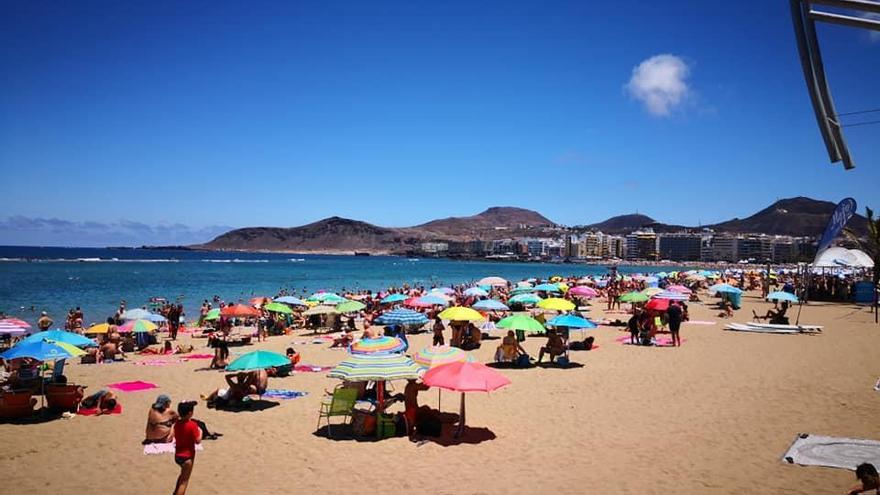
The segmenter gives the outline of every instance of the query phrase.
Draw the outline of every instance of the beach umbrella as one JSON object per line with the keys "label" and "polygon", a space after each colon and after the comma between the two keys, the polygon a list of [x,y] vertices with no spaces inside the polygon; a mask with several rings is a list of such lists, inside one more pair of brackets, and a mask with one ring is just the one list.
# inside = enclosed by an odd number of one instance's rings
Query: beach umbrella
{"label": "beach umbrella", "polygon": [[144,319],[154,323],[158,323],[165,322],[166,318],[163,316],[159,314],[154,313],[150,313],[149,315],[142,319]]}
{"label": "beach umbrella", "polygon": [[261,308],[267,311],[285,314],[292,314],[293,310],[288,306],[284,304],[277,302],[270,302]]}
{"label": "beach umbrella", "polygon": [[448,287],[441,287],[439,288],[434,288],[430,289],[429,293],[439,293],[448,295],[450,294],[454,294],[455,292],[452,288]]}
{"label": "beach umbrella", "polygon": [[376,388],[377,396],[377,410],[384,411],[384,381],[411,379],[418,379],[423,369],[406,355],[397,353],[381,353],[379,354],[351,354],[330,371],[328,377],[354,382],[365,381],[374,381],[378,384]]}
{"label": "beach umbrella", "polygon": [[530,287],[520,287],[513,290],[508,293],[513,296],[515,295],[528,294],[535,292],[533,288],[529,286]]}
{"label": "beach umbrella", "polygon": [[422,308],[428,308],[434,306],[434,304],[428,301],[423,301],[418,297],[413,297],[404,301],[404,305],[409,307]]}
{"label": "beach umbrella", "polygon": [[5,318],[0,320],[0,325],[6,324],[19,327],[23,329],[30,329],[31,325],[25,321],[21,319],[15,318]]}
{"label": "beach umbrella", "polygon": [[204,320],[216,320],[220,318],[220,309],[218,308],[214,308],[207,312],[205,318],[204,316]]}
{"label": "beach umbrella", "polygon": [[27,333],[27,329],[11,323],[9,323],[5,321],[0,321],[0,334],[17,335],[22,335]]}
{"label": "beach umbrella", "polygon": [[596,324],[584,318],[575,315],[567,314],[565,315],[560,315],[548,321],[546,325],[558,327],[565,327],[582,329],[597,328]]}
{"label": "beach umbrella", "polygon": [[537,320],[528,316],[519,314],[521,315],[514,315],[501,319],[496,325],[497,328],[508,330],[518,330],[530,333],[542,333],[546,330],[543,325]]}
{"label": "beach umbrella", "polygon": [[729,284],[723,283],[721,284],[716,284],[709,287],[709,293],[730,293],[737,294],[743,291]]}
{"label": "beach umbrella", "polygon": [[406,343],[401,338],[387,336],[361,339],[353,343],[350,348],[350,354],[367,354],[390,353],[397,353],[405,351],[408,347]]}
{"label": "beach umbrella", "polygon": [[436,305],[441,305],[445,306],[449,304],[449,301],[445,298],[435,294],[429,294],[416,299],[421,304],[426,304],[431,306]]}
{"label": "beach umbrella", "polygon": [[247,371],[258,370],[288,365],[291,363],[290,359],[283,355],[275,352],[264,350],[258,350],[243,354],[226,366],[226,371]]}
{"label": "beach umbrella", "polygon": [[220,311],[221,315],[227,317],[257,317],[261,315],[260,311],[250,306],[242,304],[235,304],[235,305],[223,307]]}
{"label": "beach umbrella", "polygon": [[348,300],[339,304],[335,308],[338,313],[350,313],[359,311],[367,307],[366,305],[358,301]]}
{"label": "beach umbrella", "polygon": [[464,293],[466,296],[483,297],[488,296],[488,292],[478,287],[472,287],[465,290]]}
{"label": "beach umbrella", "polygon": [[80,347],[95,347],[97,344],[92,340],[78,334],[58,329],[38,332],[22,340],[19,344],[46,341],[58,343],[64,343]]}
{"label": "beach umbrella", "polygon": [[10,360],[20,358],[29,358],[41,361],[53,361],[61,359],[65,359],[73,357],[71,353],[63,347],[59,345],[40,340],[42,341],[32,342],[18,344],[0,355],[5,360]]}
{"label": "beach umbrella", "polygon": [[396,293],[387,296],[383,298],[380,302],[383,304],[387,304],[397,302],[401,302],[406,300],[407,296],[403,294]]}
{"label": "beach umbrella", "polygon": [[424,368],[428,369],[455,362],[464,362],[470,359],[467,353],[459,348],[444,345],[442,346],[427,346],[416,353],[412,358],[415,363]]}
{"label": "beach umbrella", "polygon": [[561,292],[561,291],[557,284],[544,283],[538,285],[533,288],[534,291],[549,292]]}
{"label": "beach umbrella", "polygon": [[472,305],[472,308],[480,310],[499,311],[508,311],[509,307],[500,302],[496,300],[490,299],[485,299],[487,300],[482,300]]}
{"label": "beach umbrella", "polygon": [[318,302],[325,304],[336,304],[347,301],[346,299],[334,293],[330,292],[318,292],[307,298],[307,301],[311,301]]}
{"label": "beach umbrella", "polygon": [[788,292],[780,291],[776,291],[768,294],[766,299],[772,301],[785,301],[798,304],[799,300],[796,295],[792,294]]}
{"label": "beach umbrella", "polygon": [[64,342],[48,341],[49,343],[54,344],[60,347],[73,357],[79,357],[88,354],[78,347]]}
{"label": "beach umbrella", "polygon": [[689,296],[685,294],[677,292],[669,291],[662,291],[652,296],[652,297],[656,299],[665,299],[672,300],[685,301],[689,300]]}
{"label": "beach umbrella", "polygon": [[559,311],[570,311],[575,309],[575,305],[570,301],[564,299],[558,298],[547,298],[537,303],[538,307],[543,309]]}
{"label": "beach umbrella", "polygon": [[655,287],[650,287],[641,291],[641,293],[649,297],[649,298],[664,291],[662,289]]}
{"label": "beach umbrella", "polygon": [[398,308],[380,315],[375,321],[377,323],[383,325],[422,325],[428,322],[428,318],[423,314],[419,312],[402,308]]}
{"label": "beach umbrella", "polygon": [[155,324],[147,320],[141,320],[133,320],[126,323],[118,327],[118,331],[121,333],[132,333],[130,332],[138,333],[151,332],[157,330],[158,328]]}
{"label": "beach umbrella", "polygon": [[670,301],[669,299],[652,299],[646,304],[645,308],[647,309],[659,311],[664,311],[668,310]]}
{"label": "beach umbrella", "polygon": [[533,283],[529,281],[523,280],[524,281],[517,282],[516,287],[519,288],[531,288],[533,285]]}
{"label": "beach umbrella", "polygon": [[465,426],[465,392],[490,392],[510,384],[510,380],[505,376],[478,362],[469,362],[455,362],[429,369],[422,378],[423,383],[429,386],[447,390],[461,392],[460,421],[455,436],[460,436]]}
{"label": "beach umbrella", "polygon": [[249,301],[250,304],[256,307],[260,308],[264,305],[269,303],[272,299],[271,297],[263,296],[258,296],[256,297],[252,297]]}
{"label": "beach umbrella", "polygon": [[483,320],[484,318],[480,313],[470,308],[462,307],[450,307],[441,312],[438,316],[442,319],[453,321],[472,321]]}
{"label": "beach umbrella", "polygon": [[559,282],[555,284],[561,292],[566,293],[570,289],[569,285],[563,282]]}
{"label": "beach umbrella", "polygon": [[151,313],[145,309],[139,308],[127,310],[120,315],[121,320],[133,320],[144,319],[148,317]]}
{"label": "beach umbrella", "polygon": [[536,304],[543,299],[535,294],[520,294],[510,298],[507,302],[511,304],[516,303],[525,305],[530,304]]}
{"label": "beach umbrella", "polygon": [[688,294],[688,295],[692,293],[691,289],[688,288],[682,285],[671,285],[673,286],[668,286],[666,289],[667,291],[676,292],[684,294]]}
{"label": "beach umbrella", "polygon": [[500,286],[506,286],[508,281],[500,277],[495,276],[491,276],[480,279],[477,283],[477,285]]}
{"label": "beach umbrella", "polygon": [[573,296],[592,298],[592,297],[596,297],[600,294],[596,290],[586,286],[577,286],[571,289],[567,292]]}
{"label": "beach umbrella", "polygon": [[306,302],[296,297],[292,296],[283,296],[275,299],[274,302],[281,303],[290,305],[303,306],[307,306]]}
{"label": "beach umbrella", "polygon": [[641,292],[629,292],[620,296],[618,300],[622,302],[635,303],[639,303],[643,302],[648,301],[649,297]]}
{"label": "beach umbrella", "polygon": [[319,305],[311,308],[301,313],[305,316],[320,315],[336,313],[336,308],[332,306],[324,305]]}
{"label": "beach umbrella", "polygon": [[93,325],[85,330],[84,329],[84,334],[105,334],[109,332],[111,324],[106,323],[99,324]]}

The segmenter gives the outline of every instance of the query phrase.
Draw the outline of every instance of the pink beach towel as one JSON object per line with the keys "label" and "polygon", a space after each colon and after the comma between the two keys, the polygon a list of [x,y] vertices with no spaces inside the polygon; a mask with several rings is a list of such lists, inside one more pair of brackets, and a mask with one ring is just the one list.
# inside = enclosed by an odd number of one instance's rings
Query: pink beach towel
{"label": "pink beach towel", "polygon": [[[87,416],[96,416],[98,412],[98,408],[92,408],[88,409],[80,408],[77,412],[78,415]],[[118,415],[122,413],[122,405],[118,402],[116,406],[112,411],[104,413],[103,416],[108,414],[113,415]]]}
{"label": "pink beach towel", "polygon": [[155,384],[147,382],[139,381],[134,381],[132,382],[121,382],[107,385],[108,387],[116,389],[125,392],[131,392],[147,390],[151,389],[158,388]]}
{"label": "pink beach towel", "polygon": [[294,372],[322,372],[331,370],[334,367],[328,366],[319,366],[306,364],[302,364],[294,367]]}
{"label": "pink beach towel", "polygon": [[134,362],[131,363],[135,365],[148,366],[163,366],[167,365],[176,364],[180,361],[172,361],[160,359],[153,359],[149,360]]}
{"label": "pink beach towel", "polygon": [[[175,445],[174,441],[169,443],[157,443],[147,444],[143,446],[143,451],[144,455],[150,455],[173,454],[175,451]],[[202,451],[203,449],[202,444],[196,444],[196,451]]]}
{"label": "pink beach towel", "polygon": [[214,355],[210,354],[187,354],[189,355],[185,355],[181,356],[181,359],[189,360],[192,359],[213,359]]}

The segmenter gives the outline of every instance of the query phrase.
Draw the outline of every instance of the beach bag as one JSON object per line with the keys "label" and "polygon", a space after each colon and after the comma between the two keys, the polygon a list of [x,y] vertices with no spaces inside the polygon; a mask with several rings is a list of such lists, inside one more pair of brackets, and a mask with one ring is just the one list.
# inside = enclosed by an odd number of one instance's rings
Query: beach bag
{"label": "beach bag", "polygon": [[570,362],[568,357],[563,355],[556,358],[556,364],[561,367],[565,367],[569,366]]}
{"label": "beach bag", "polygon": [[530,363],[530,358],[529,356],[525,354],[520,354],[516,359],[514,363],[515,368],[516,367],[528,367]]}

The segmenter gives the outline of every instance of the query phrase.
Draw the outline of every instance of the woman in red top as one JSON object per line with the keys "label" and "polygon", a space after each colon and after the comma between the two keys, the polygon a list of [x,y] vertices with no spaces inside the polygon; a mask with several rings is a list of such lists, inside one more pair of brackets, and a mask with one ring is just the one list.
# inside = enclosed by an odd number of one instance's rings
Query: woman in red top
{"label": "woman in red top", "polygon": [[178,403],[178,409],[179,419],[174,428],[174,435],[176,443],[175,448],[175,462],[180,466],[181,470],[179,477],[178,477],[174,495],[184,495],[192,472],[194,462],[196,446],[201,442],[201,431],[199,427],[192,419],[194,408],[196,402],[192,401],[187,401]]}

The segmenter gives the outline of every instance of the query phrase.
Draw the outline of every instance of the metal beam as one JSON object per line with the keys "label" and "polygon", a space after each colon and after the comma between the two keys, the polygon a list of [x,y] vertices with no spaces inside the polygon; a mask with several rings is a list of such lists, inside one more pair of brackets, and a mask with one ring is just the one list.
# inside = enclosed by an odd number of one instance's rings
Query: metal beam
{"label": "metal beam", "polygon": [[845,9],[859,10],[876,13],[880,14],[880,3],[872,1],[862,0],[808,0],[810,4],[814,4],[823,5]]}
{"label": "metal beam", "polygon": [[820,21],[854,27],[880,31],[880,21],[860,17],[856,17],[838,14],[829,13],[820,11],[810,10],[809,17],[812,20]]}

